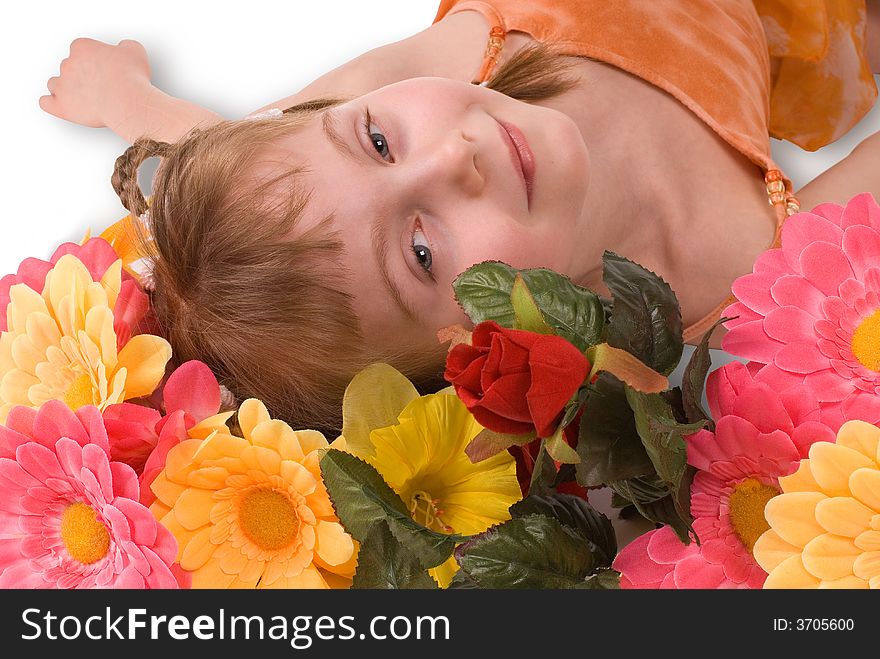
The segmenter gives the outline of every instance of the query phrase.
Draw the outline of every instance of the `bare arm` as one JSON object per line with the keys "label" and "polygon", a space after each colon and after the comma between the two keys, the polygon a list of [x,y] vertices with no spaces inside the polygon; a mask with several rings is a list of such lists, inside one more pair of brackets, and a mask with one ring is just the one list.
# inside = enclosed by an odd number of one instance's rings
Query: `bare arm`
{"label": "bare arm", "polygon": [[44,111],[72,122],[93,127],[108,127],[130,143],[142,136],[169,142],[176,141],[194,127],[214,124],[223,119],[220,115],[197,105],[165,94],[151,84],[149,62],[143,46],[136,41],[124,40],[115,46],[90,39],[77,39],[71,44],[69,57],[61,62],[60,75],[50,79],[47,84],[49,94],[40,98],[39,104]]}
{"label": "bare arm", "polygon": [[[40,98],[39,103],[43,110],[58,117],[81,125],[109,128],[130,144],[141,136],[172,143],[195,127],[208,126],[223,120],[222,116],[198,105],[167,95],[151,83],[148,58],[142,44],[126,39],[115,46],[82,37],[71,44],[69,57],[61,62],[60,75],[50,79],[47,84],[49,94]],[[285,108],[300,102],[321,97],[354,97],[408,76],[401,69],[405,47],[401,42],[373,50],[320,77],[301,91],[262,108]]]}
{"label": "bare arm", "polygon": [[855,148],[851,154],[816,178],[796,193],[803,209],[807,211],[820,203],[829,202],[844,204],[852,197],[861,192],[870,192],[880,201],[880,131],[868,137]]}
{"label": "bare arm", "polygon": [[483,53],[478,48],[461,47],[461,44],[483,44],[488,30],[483,18],[474,12],[460,12],[450,16],[411,37],[373,49],[321,76],[297,93],[262,107],[260,111],[272,108],[284,109],[301,102],[323,97],[354,98],[395,82],[418,76],[436,76],[470,81],[477,70]]}
{"label": "bare arm", "polygon": [[[50,79],[47,86],[50,93],[40,99],[40,107],[49,113],[72,122],[95,127],[108,127],[130,143],[142,135],[168,142],[176,141],[194,127],[211,125],[223,120],[221,116],[196,104],[169,96],[151,84],[148,59],[144,48],[137,41],[125,40],[115,46],[90,39],[77,39],[71,45],[70,56],[61,63],[61,75]],[[486,28],[482,18],[474,12],[460,12],[406,39],[373,49],[320,77],[300,91],[259,109],[286,108],[301,102],[322,97],[350,98],[359,96],[383,86],[418,75],[470,79],[479,65],[479,50],[459,47],[461,43],[479,44],[484,41]]]}

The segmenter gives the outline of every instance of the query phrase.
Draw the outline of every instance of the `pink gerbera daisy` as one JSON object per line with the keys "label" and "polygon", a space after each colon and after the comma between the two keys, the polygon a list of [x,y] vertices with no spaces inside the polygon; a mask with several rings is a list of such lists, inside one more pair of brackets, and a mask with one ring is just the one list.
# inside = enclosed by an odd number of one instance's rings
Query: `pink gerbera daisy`
{"label": "pink gerbera daisy", "polygon": [[[99,282],[114,263],[120,258],[110,244],[102,238],[90,238],[81,245],[74,243],[64,243],[56,249],[49,261],[33,258],[28,258],[21,262],[16,273],[0,277],[0,331],[8,331],[7,308],[10,301],[10,290],[13,285],[24,284],[38,292],[42,293],[47,275],[64,255],[71,254],[77,257],[85,266],[94,281]],[[149,301],[133,277],[123,269],[121,280],[121,287],[114,310],[114,327],[120,347],[128,341],[134,332],[134,325],[141,325],[140,330],[147,330],[152,320],[144,318],[149,309]]]}
{"label": "pink gerbera daisy", "polygon": [[854,198],[844,207],[828,203],[790,217],[783,228],[780,248],[767,251],[757,259],[753,272],[735,281],[732,288],[739,301],[728,308],[723,315],[738,317],[726,324],[729,332],[723,339],[724,350],[753,361],[751,371],[762,370],[761,379],[784,389],[802,383],[820,400],[823,420],[836,430],[847,419],[860,419],[875,423],[880,421],[880,248],[880,207],[869,193]]}
{"label": "pink gerbera daisy", "polygon": [[48,401],[37,411],[24,407],[13,408],[5,426],[0,426],[0,588],[177,588],[178,582],[171,570],[178,548],[173,535],[155,520],[149,510],[139,503],[138,477],[128,465],[110,460],[107,436],[100,411],[91,405],[74,412],[59,401]]}
{"label": "pink gerbera daisy", "polygon": [[735,362],[711,373],[707,386],[707,394],[713,418],[717,419],[715,433],[703,430],[687,437],[688,463],[698,470],[691,487],[691,511],[700,544],[684,545],[668,526],[649,532],[623,549],[613,566],[622,573],[621,586],[625,588],[761,588],[767,575],[754,560],[752,552],[756,540],[769,527],[763,513],[766,502],[780,492],[778,478],[792,473],[815,441],[834,441],[834,432],[819,421],[819,403],[806,392],[799,395],[780,394],[764,383],[754,380],[743,363]]}

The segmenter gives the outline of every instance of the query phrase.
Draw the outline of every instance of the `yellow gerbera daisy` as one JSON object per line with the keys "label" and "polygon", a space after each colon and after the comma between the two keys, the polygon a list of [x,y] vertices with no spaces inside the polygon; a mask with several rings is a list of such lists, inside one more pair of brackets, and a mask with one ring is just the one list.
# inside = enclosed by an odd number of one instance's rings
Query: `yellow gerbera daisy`
{"label": "yellow gerbera daisy", "polygon": [[[440,393],[412,398],[412,391],[402,383],[407,379],[387,365],[375,365],[352,383],[358,388],[347,391],[346,426],[355,426],[358,407],[363,405],[364,415],[376,415],[376,408],[364,390],[367,386],[375,387],[373,397],[383,397],[385,410],[393,408],[389,391],[396,390],[400,401],[407,401],[392,425],[370,429],[368,448],[344,435],[349,450],[370,463],[408,506],[414,520],[438,532],[469,535],[483,532],[494,525],[510,519],[508,508],[521,498],[514,458],[505,451],[483,461],[472,464],[464,449],[483,428],[453,393]],[[429,572],[442,587],[447,587],[458,567],[453,557]],[[358,406],[350,404],[352,400],[360,400]]]}
{"label": "yellow gerbera daisy", "polygon": [[23,284],[12,285],[7,310],[8,329],[0,337],[0,423],[4,422],[10,409],[17,404],[36,408],[51,399],[61,400],[74,410],[84,405],[94,405],[103,410],[108,405],[151,394],[161,381],[171,354],[170,345],[162,338],[150,335],[136,335],[120,347],[114,323],[123,321],[114,318],[114,311],[121,288],[122,268],[119,260],[109,268],[99,282],[95,282],[84,264],[73,254],[62,256],[46,277],[42,294]]}
{"label": "yellow gerbera daisy", "polygon": [[238,421],[243,437],[235,436],[224,430],[216,430],[203,439],[186,440],[169,452],[164,470],[151,485],[158,500],[150,507],[157,519],[176,536],[179,548],[178,559],[182,568],[192,572],[193,588],[350,588],[355,562],[355,544],[338,521],[320,475],[319,457],[328,443],[318,431],[294,431],[285,422],[271,419],[265,406],[257,399],[248,399],[239,408]]}
{"label": "yellow gerbera daisy", "polygon": [[769,574],[764,588],[880,588],[880,429],[863,421],[849,421],[840,428],[835,443],[817,442],[810,448],[809,459],[803,459],[795,474],[778,479],[784,493],[768,501],[765,516],[771,528],[760,537],[754,547],[754,557]]}

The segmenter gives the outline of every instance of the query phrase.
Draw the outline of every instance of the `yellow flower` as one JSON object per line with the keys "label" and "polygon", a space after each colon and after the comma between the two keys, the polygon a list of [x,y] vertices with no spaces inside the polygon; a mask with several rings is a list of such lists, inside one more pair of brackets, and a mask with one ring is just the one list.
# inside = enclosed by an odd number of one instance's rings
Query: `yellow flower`
{"label": "yellow flower", "polygon": [[778,479],[784,493],[768,501],[765,516],[771,528],[759,538],[754,548],[754,557],[769,574],[764,588],[863,588],[880,589],[880,429],[863,421],[849,421],[840,428],[835,443],[817,442],[810,448],[809,459],[803,459],[795,474]]}
{"label": "yellow flower", "polygon": [[8,329],[0,337],[0,423],[4,422],[10,409],[17,404],[37,408],[48,400],[59,399],[75,410],[84,405],[94,405],[103,410],[108,405],[151,394],[163,377],[172,349],[164,339],[150,335],[136,335],[120,347],[114,323],[126,323],[114,317],[113,311],[120,293],[122,272],[120,260],[113,264],[98,283],[94,281],[85,265],[74,255],[69,254],[62,257],[48,274],[41,294],[24,284],[12,285],[7,310]]}
{"label": "yellow flower", "polygon": [[350,588],[355,562],[355,544],[338,521],[321,477],[319,459],[328,442],[318,431],[294,431],[284,421],[272,420],[262,402],[250,398],[239,408],[238,422],[244,437],[238,437],[223,429],[205,427],[205,439],[187,439],[169,452],[164,470],[151,485],[158,500],[150,507],[155,517],[175,535],[179,546],[178,560],[182,568],[192,572],[193,588]]}
{"label": "yellow flower", "polygon": [[[508,508],[521,498],[514,459],[507,451],[475,464],[465,454],[466,445],[483,429],[454,394],[444,392],[418,397],[406,378],[385,364],[371,367],[355,378],[346,393],[346,411],[343,437],[349,450],[370,463],[407,505],[415,521],[438,532],[468,535],[479,533],[510,518]],[[393,424],[370,429],[368,447],[362,436],[363,425],[357,422],[371,415],[373,419],[381,418],[376,409],[383,409],[386,418],[396,407],[399,411]],[[458,567],[453,557],[429,572],[442,587],[447,587]],[[382,405],[372,404],[377,399],[383,401]]]}

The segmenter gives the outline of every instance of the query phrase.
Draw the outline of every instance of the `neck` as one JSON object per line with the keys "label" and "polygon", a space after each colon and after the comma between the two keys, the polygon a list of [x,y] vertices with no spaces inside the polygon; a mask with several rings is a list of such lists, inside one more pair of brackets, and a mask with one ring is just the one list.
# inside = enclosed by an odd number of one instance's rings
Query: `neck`
{"label": "neck", "polygon": [[[545,103],[571,115],[580,126],[591,157],[590,187],[586,207],[585,235],[577,237],[585,248],[580,270],[574,266],[575,279],[591,289],[603,291],[600,257],[607,248],[664,276],[680,299],[685,326],[702,318],[726,297],[735,278],[750,271],[757,256],[771,245],[775,229],[775,213],[768,203],[761,170],[724,141],[677,100],[652,85],[608,65],[586,60],[577,67],[583,83],[576,90]],[[602,89],[586,98],[583,89]]]}

